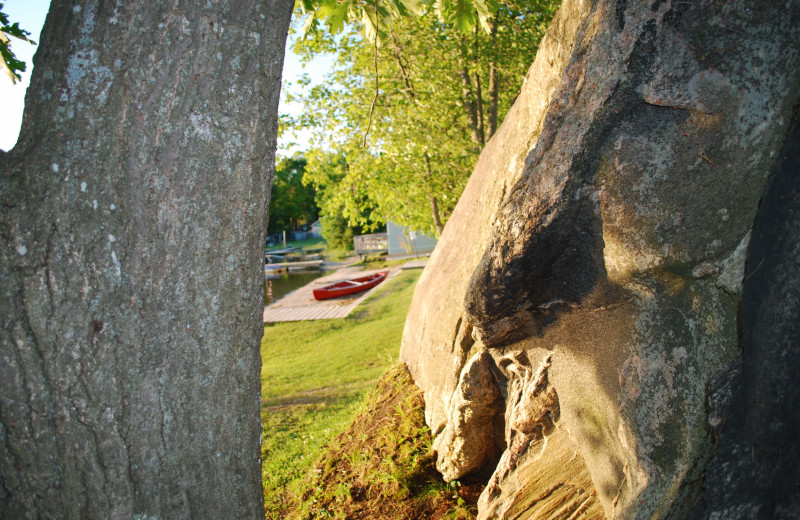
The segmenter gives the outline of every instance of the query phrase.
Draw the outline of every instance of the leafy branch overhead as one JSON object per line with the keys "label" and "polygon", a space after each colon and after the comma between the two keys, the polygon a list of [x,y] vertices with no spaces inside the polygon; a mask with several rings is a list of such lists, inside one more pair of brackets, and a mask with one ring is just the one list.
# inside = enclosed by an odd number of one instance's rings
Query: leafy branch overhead
{"label": "leafy branch overhead", "polygon": [[[369,42],[359,21],[349,22],[335,38],[325,31],[319,37],[298,39],[293,50],[309,60],[319,53],[336,53],[336,65],[322,84],[312,87],[301,81],[295,98],[304,102],[304,110],[295,118],[284,121],[296,131],[309,130],[313,135],[303,180],[314,186],[322,215],[327,219],[345,218],[348,225],[371,229],[388,220],[421,232],[439,235],[456,204],[483,147],[494,134],[516,98],[546,28],[559,5],[559,0],[529,0],[501,3],[491,20],[492,30],[487,33],[476,28],[463,34],[443,22],[433,9],[420,16],[399,17],[379,22],[382,33],[380,47]],[[364,147],[364,136],[369,131],[369,145]],[[375,85],[380,70],[380,86]]]}
{"label": "leafy branch overhead", "polygon": [[35,45],[37,43],[29,38],[31,33],[19,27],[18,23],[11,24],[6,14],[2,10],[4,4],[0,3],[0,53],[3,59],[2,63],[3,71],[13,83],[22,79],[19,73],[26,71],[26,64],[22,61],[17,59],[10,47],[10,41],[9,37],[14,37],[21,40]]}
{"label": "leafy branch overhead", "polygon": [[314,34],[320,30],[320,20],[324,22],[331,34],[341,33],[347,23],[356,22],[361,24],[368,39],[374,41],[383,34],[381,21],[396,17],[419,16],[430,10],[436,14],[440,22],[457,28],[463,32],[471,32],[478,23],[488,33],[491,29],[490,19],[497,12],[499,5],[498,0],[301,0],[301,11],[309,15],[303,28],[303,34]]}

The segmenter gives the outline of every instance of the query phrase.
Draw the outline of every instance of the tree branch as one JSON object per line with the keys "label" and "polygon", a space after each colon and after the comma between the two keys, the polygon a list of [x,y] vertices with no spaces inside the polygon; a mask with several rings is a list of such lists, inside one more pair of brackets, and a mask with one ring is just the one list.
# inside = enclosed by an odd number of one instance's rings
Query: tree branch
{"label": "tree branch", "polygon": [[367,144],[367,140],[371,127],[375,108],[379,94],[379,80],[378,57],[378,43],[379,23],[378,0],[375,0],[374,5],[376,20],[375,25],[375,29],[374,52],[375,85],[375,92],[370,109],[368,123],[364,136],[363,135],[362,147],[366,148]]}

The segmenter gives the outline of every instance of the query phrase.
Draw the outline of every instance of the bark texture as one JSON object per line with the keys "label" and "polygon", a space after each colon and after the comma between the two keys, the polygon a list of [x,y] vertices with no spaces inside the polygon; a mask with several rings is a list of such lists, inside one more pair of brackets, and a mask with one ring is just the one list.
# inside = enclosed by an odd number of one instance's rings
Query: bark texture
{"label": "bark texture", "polygon": [[[401,355],[426,396],[426,415],[448,478],[459,478],[492,458],[491,446],[507,446],[479,503],[479,518],[789,518],[800,514],[797,468],[797,386],[789,376],[797,367],[796,347],[799,280],[797,273],[797,131],[792,131],[800,99],[800,2],[686,1],[566,0],[542,44],[520,98],[486,149],[417,286],[405,330]],[[504,395],[505,435],[499,439],[487,420],[469,422],[470,416],[492,417],[484,402],[473,410],[464,398],[475,354],[489,353],[494,377],[481,379]],[[461,446],[467,436],[482,439],[485,451]]]}
{"label": "bark texture", "polygon": [[0,518],[261,518],[263,514],[260,479],[260,312],[263,295],[262,257],[274,153],[283,51],[293,2],[282,0],[251,1],[127,3],[93,0],[73,2],[53,0],[37,55],[18,146],[0,158],[0,288],[0,356]]}

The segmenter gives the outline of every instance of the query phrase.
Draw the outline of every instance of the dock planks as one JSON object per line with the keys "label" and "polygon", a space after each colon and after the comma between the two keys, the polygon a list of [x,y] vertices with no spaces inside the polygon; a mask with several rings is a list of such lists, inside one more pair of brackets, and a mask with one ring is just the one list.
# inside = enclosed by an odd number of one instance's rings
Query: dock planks
{"label": "dock planks", "polygon": [[338,271],[334,274],[317,279],[305,286],[296,290],[263,309],[263,323],[345,318],[368,296],[380,288],[391,278],[400,272],[399,268],[390,269],[385,281],[372,289],[346,297],[320,301],[316,301],[313,297],[312,289],[358,276],[366,276],[382,270],[361,271],[356,268],[347,268]]}

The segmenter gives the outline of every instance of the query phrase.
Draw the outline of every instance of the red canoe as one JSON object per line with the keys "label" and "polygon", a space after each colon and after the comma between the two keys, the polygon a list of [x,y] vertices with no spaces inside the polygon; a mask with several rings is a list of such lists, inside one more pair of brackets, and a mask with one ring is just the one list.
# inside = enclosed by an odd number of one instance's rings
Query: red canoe
{"label": "red canoe", "polygon": [[371,275],[352,279],[345,280],[313,290],[313,295],[315,299],[319,301],[348,295],[367,290],[379,284],[386,278],[388,271],[382,271]]}

